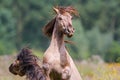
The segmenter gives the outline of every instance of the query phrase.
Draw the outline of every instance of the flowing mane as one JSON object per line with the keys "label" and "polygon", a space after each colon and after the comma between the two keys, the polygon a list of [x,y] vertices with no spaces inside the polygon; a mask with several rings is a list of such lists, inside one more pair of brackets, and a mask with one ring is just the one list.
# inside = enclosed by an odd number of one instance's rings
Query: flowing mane
{"label": "flowing mane", "polygon": [[9,70],[12,74],[21,76],[25,76],[26,74],[26,80],[46,80],[46,78],[44,77],[46,77],[44,72],[42,68],[38,65],[38,57],[34,55],[33,55],[31,50],[27,48],[23,48],[16,57],[16,60],[9,66]]}
{"label": "flowing mane", "polygon": [[52,35],[52,34],[54,27],[55,21],[56,19],[55,18],[53,19],[47,24],[43,27],[43,32],[47,37],[51,37]]}
{"label": "flowing mane", "polygon": [[65,14],[66,12],[72,14],[70,15],[74,15],[78,16],[79,15],[77,10],[73,7],[71,6],[66,7],[58,6],[54,7],[57,9],[58,9],[61,14]]}

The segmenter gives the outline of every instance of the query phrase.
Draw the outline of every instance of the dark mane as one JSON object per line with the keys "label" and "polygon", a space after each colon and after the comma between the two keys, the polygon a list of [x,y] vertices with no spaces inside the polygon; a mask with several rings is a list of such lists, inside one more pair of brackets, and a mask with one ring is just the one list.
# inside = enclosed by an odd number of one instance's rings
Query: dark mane
{"label": "dark mane", "polygon": [[46,36],[51,37],[52,35],[52,31],[53,33],[54,26],[56,19],[55,18],[53,19],[47,24],[43,27],[43,32]]}
{"label": "dark mane", "polygon": [[38,58],[37,56],[33,55],[31,50],[28,48],[23,48],[19,53],[17,56],[17,60],[23,61],[23,63],[30,64],[37,64]]}
{"label": "dark mane", "polygon": [[33,55],[31,50],[27,48],[23,48],[19,53],[17,56],[17,58],[14,63],[11,64],[9,68],[9,71],[15,75],[23,76],[26,75],[27,80],[46,80],[45,74],[43,70],[38,64],[38,57],[34,55]]}

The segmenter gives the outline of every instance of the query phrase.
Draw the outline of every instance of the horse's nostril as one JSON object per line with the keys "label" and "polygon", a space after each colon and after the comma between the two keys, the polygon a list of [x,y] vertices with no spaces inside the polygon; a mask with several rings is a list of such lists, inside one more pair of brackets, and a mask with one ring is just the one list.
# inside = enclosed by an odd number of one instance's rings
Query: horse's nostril
{"label": "horse's nostril", "polygon": [[69,34],[70,31],[67,29],[65,29],[65,33],[68,34]]}
{"label": "horse's nostril", "polygon": [[68,33],[69,32],[72,30],[68,29]]}

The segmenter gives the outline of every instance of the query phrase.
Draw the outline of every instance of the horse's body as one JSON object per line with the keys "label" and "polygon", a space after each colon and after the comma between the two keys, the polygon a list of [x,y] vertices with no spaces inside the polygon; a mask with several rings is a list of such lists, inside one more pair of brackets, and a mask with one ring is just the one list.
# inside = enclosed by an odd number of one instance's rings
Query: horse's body
{"label": "horse's body", "polygon": [[46,25],[44,29],[45,34],[49,36],[50,38],[51,36],[51,41],[50,45],[44,54],[43,59],[43,67],[47,75],[47,80],[82,80],[80,75],[71,57],[65,47],[64,39],[64,35],[68,35],[66,36],[71,37],[73,35],[74,31],[73,27],[72,26],[72,22],[71,20],[72,16],[70,14],[69,10],[73,11],[75,10],[69,7],[64,8],[60,7],[58,8],[53,9],[56,11],[57,15],[57,16]]}

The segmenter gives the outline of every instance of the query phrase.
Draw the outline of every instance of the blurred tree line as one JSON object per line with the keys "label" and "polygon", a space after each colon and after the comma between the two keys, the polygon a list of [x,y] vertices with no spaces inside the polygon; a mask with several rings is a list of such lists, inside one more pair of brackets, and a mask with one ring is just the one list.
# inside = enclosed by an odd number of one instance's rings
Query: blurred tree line
{"label": "blurred tree line", "polygon": [[78,11],[80,13],[80,17],[75,17],[73,20],[73,27],[74,25],[76,31],[71,39],[70,39],[76,44],[72,45],[67,44],[69,51],[74,58],[79,59],[86,59],[93,55],[99,55],[106,61],[111,62],[116,61],[114,62],[119,62],[120,60],[120,0],[0,0],[0,54],[9,54],[18,49],[18,50],[27,45],[29,45],[36,49],[43,51],[47,48],[49,44],[49,40],[43,35],[42,30],[43,26],[55,15],[53,11],[52,12],[52,7],[57,5],[66,6],[71,5],[75,7]]}

